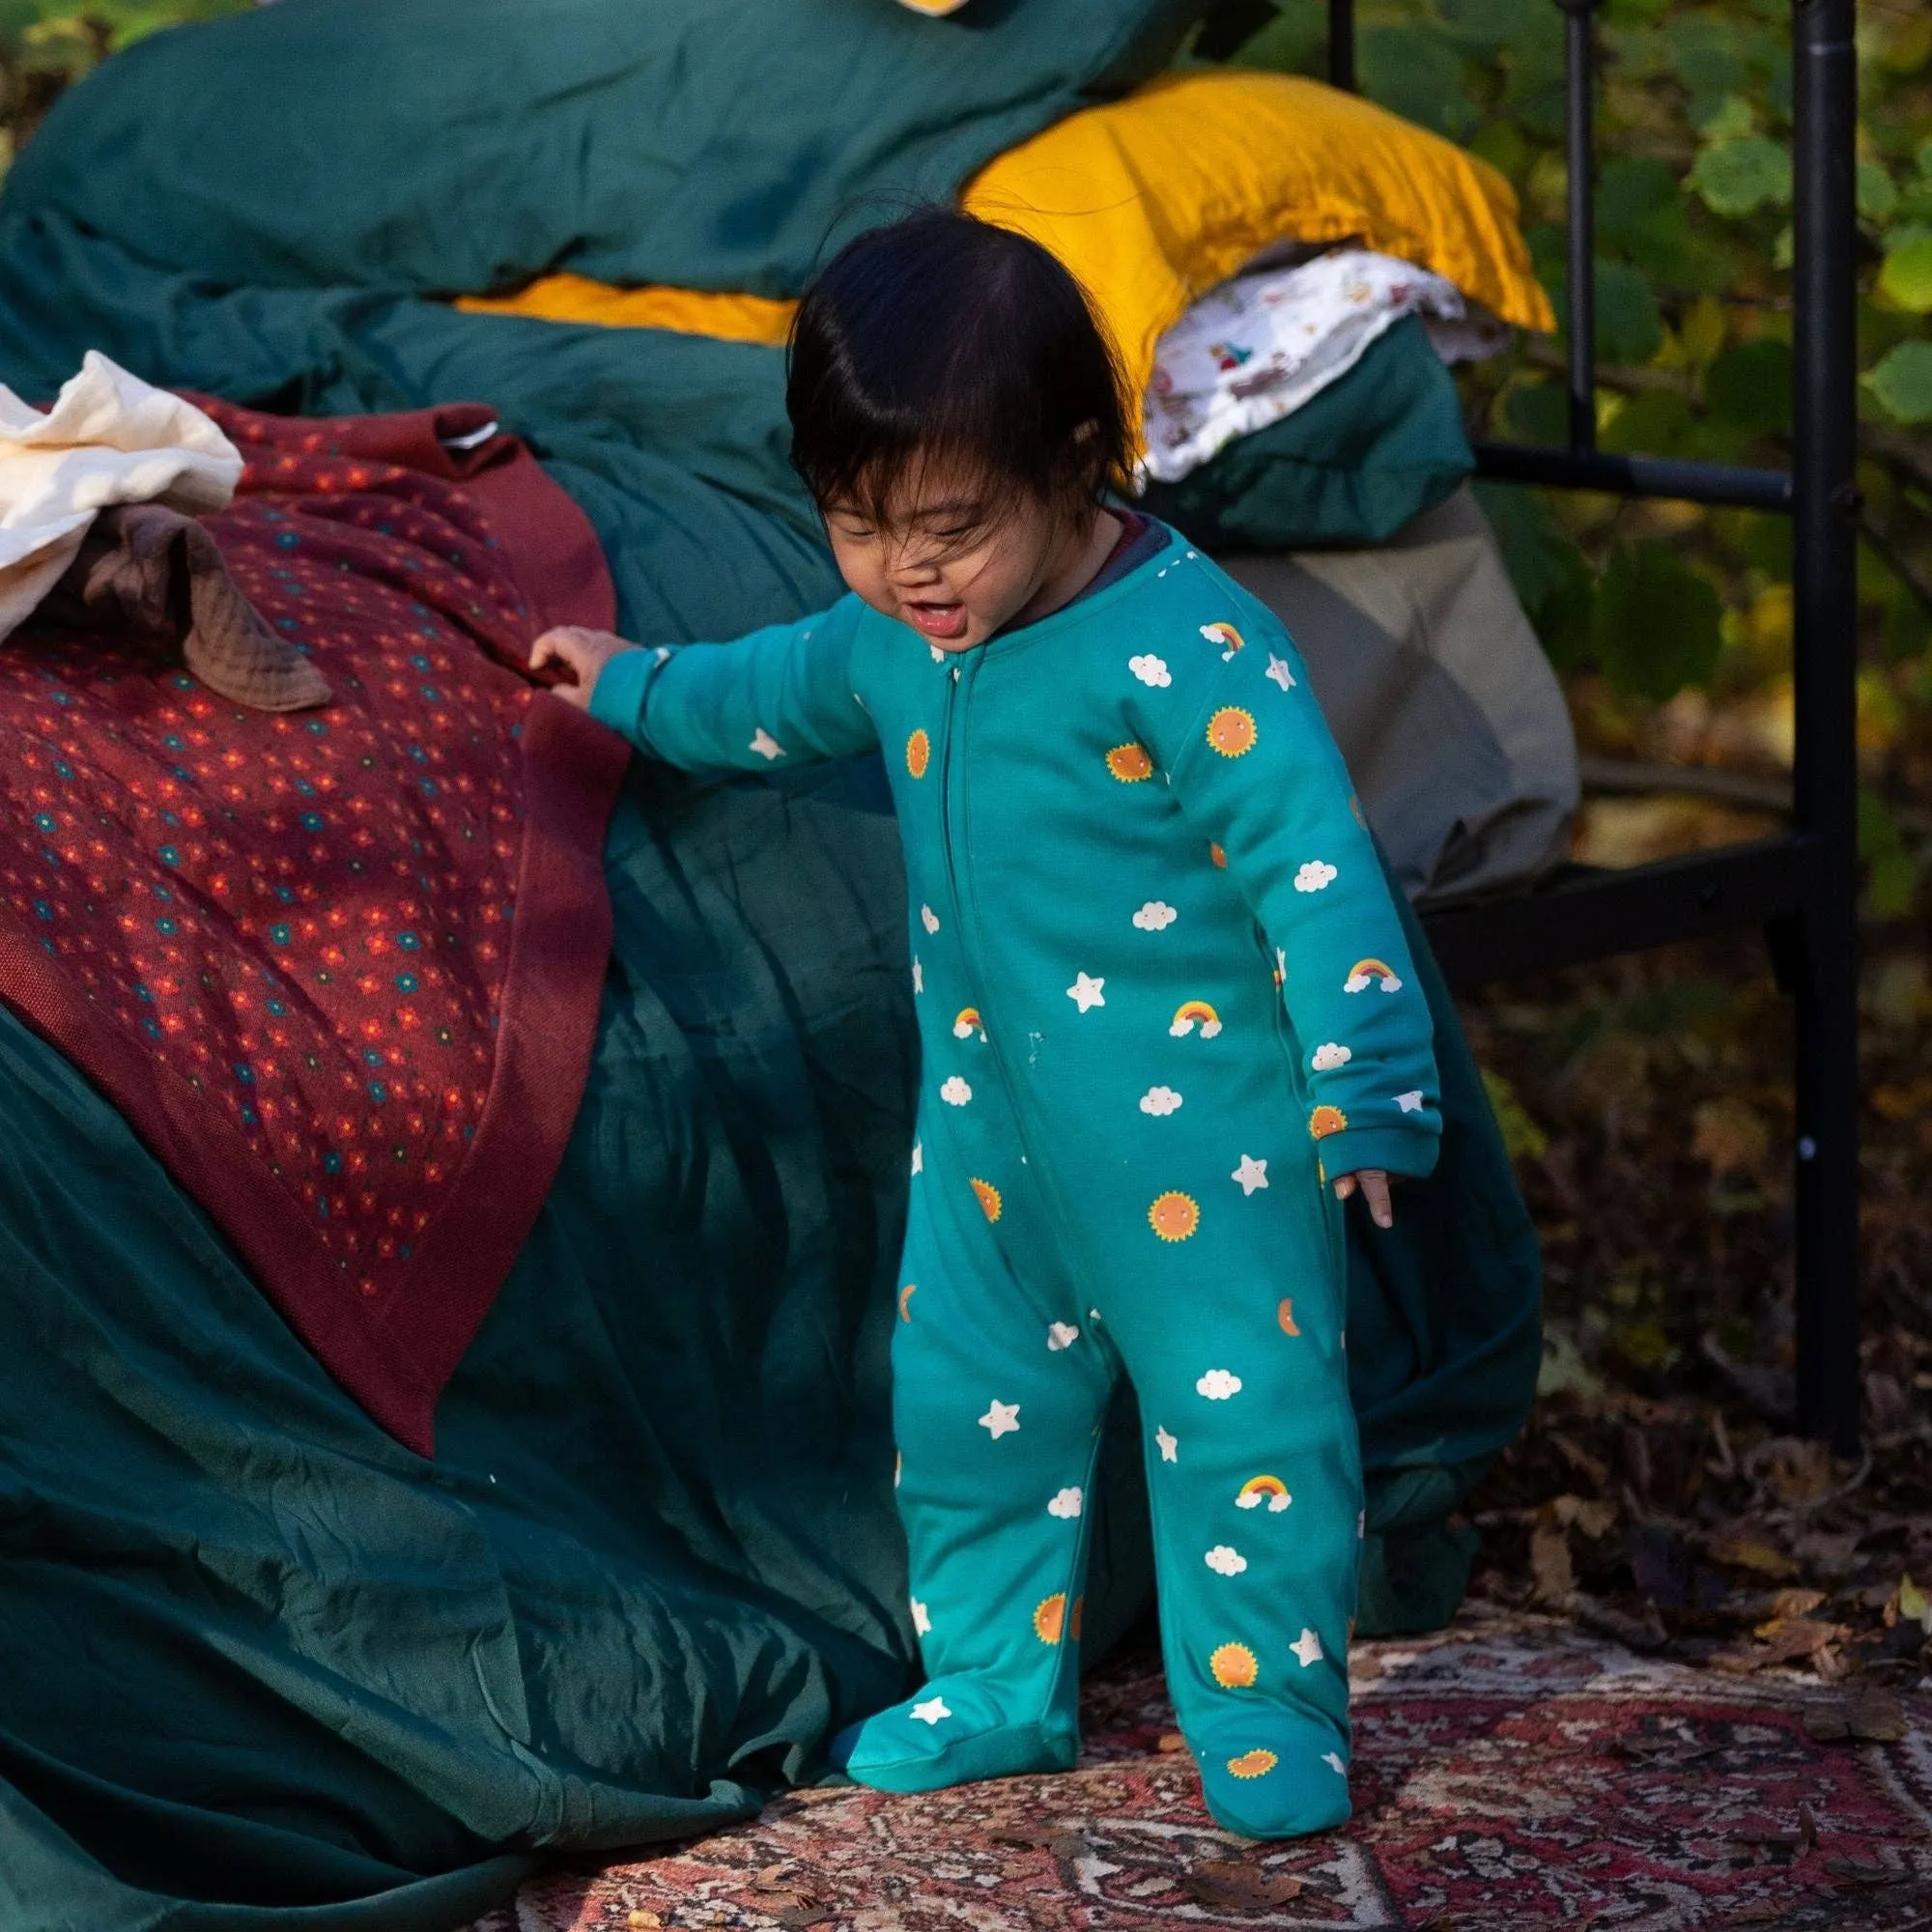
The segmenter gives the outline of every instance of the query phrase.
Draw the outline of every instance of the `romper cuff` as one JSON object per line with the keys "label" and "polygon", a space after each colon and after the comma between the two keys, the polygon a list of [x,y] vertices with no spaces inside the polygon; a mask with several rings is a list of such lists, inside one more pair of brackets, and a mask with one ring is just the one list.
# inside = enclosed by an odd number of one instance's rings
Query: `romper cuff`
{"label": "romper cuff", "polygon": [[665,659],[655,651],[636,646],[611,658],[604,667],[593,689],[589,710],[591,718],[621,734],[635,746],[646,752],[650,749],[643,732],[642,716],[650,686]]}
{"label": "romper cuff", "polygon": [[1323,1139],[1317,1145],[1323,1171],[1331,1181],[1348,1173],[1378,1169],[1411,1179],[1425,1178],[1435,1166],[1440,1141],[1436,1134],[1394,1127],[1350,1128]]}

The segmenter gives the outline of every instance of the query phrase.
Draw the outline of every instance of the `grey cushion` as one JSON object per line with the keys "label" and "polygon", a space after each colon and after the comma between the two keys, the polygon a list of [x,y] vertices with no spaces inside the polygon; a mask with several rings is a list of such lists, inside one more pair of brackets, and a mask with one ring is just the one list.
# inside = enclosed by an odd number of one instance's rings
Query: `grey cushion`
{"label": "grey cushion", "polygon": [[1499,893],[1526,884],[1567,859],[1579,784],[1575,738],[1561,689],[1515,593],[1488,522],[1466,485],[1378,545],[1356,549],[1238,555],[1221,558],[1223,567],[1277,614],[1305,657],[1316,693],[1350,766],[1363,808],[1412,901],[1430,904]]}

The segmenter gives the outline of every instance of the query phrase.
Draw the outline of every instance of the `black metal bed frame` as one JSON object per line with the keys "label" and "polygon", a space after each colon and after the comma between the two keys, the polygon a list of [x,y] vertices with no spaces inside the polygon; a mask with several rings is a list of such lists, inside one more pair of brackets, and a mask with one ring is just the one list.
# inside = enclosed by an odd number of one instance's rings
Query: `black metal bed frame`
{"label": "black metal bed frame", "polygon": [[[1796,999],[1795,1252],[1798,1426],[1847,1452],[1855,1448],[1859,1424],[1856,645],[1855,227],[1856,71],[1853,45],[1854,0],[1792,0],[1794,87],[1793,463],[1790,473],[1600,452],[1596,447],[1593,191],[1594,0],[1554,0],[1566,13],[1568,206],[1567,244],[1569,446],[1477,445],[1477,473],[1496,480],[1785,512],[1794,519],[1795,766],[1790,830],[1762,841],[1628,869],[1574,872],[1516,897],[1435,912],[1425,923],[1450,984],[1461,989],[1746,926],[1763,927],[1779,985]],[[1354,87],[1354,0],[1328,0],[1330,81]]]}

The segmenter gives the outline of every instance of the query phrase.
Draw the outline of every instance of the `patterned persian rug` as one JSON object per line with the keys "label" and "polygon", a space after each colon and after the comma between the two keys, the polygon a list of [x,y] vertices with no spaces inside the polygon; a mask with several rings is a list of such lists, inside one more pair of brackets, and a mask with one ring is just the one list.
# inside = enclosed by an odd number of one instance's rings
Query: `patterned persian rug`
{"label": "patterned persian rug", "polygon": [[1889,1932],[1932,1928],[1932,1695],[1904,1698],[1906,1736],[1885,1744],[1846,1739],[1847,1690],[1788,1677],[1736,1678],[1646,1660],[1548,1618],[1472,1613],[1436,1637],[1360,1645],[1353,1654],[1356,1818],[1345,1831],[1282,1848],[1248,1845],[1210,1825],[1155,1670],[1123,1662],[1087,1687],[1088,1753],[1077,1772],[903,1799],[849,1789],[799,1793],[771,1804],[758,1821],[640,1861],[547,1876],[472,1932],[636,1932],[648,1927],[818,1928],[828,1932],[1155,1932],[1157,1928],[1418,1928],[1418,1932],[1554,1926],[1657,1932],[1701,1927],[1843,1928]]}

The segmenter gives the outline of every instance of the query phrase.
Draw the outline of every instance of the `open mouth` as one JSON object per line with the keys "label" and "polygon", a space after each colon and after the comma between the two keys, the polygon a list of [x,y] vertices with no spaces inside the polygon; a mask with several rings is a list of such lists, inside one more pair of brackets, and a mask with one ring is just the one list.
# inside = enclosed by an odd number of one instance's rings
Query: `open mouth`
{"label": "open mouth", "polygon": [[936,639],[955,639],[965,636],[968,618],[964,604],[956,602],[916,601],[904,603],[903,608],[911,624],[923,635]]}

